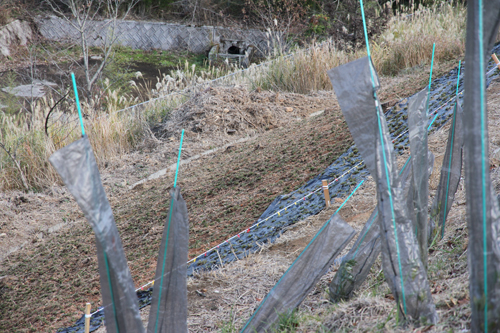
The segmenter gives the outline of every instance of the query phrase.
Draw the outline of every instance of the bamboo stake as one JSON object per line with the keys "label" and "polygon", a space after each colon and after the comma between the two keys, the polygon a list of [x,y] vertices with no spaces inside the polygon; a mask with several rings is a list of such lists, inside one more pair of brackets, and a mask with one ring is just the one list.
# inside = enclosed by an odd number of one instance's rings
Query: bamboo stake
{"label": "bamboo stake", "polygon": [[90,303],[86,303],[85,312],[85,333],[89,333],[90,327],[90,317],[91,305]]}
{"label": "bamboo stake", "polygon": [[328,188],[328,184],[327,180],[322,180],[322,182],[324,193],[326,207],[330,206],[330,196]]}
{"label": "bamboo stake", "polygon": [[497,57],[495,53],[493,53],[492,56],[493,59],[499,69],[500,69],[500,61]]}

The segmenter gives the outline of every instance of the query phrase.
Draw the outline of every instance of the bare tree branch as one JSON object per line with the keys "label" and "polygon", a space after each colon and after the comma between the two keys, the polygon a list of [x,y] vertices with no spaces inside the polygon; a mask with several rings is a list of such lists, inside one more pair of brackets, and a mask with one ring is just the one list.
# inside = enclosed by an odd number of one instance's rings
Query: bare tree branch
{"label": "bare tree branch", "polygon": [[6,147],[4,143],[0,142],[0,148],[2,148],[4,150],[14,163],[16,167],[20,174],[23,185],[24,188],[28,191],[29,189],[27,180],[21,168],[19,163],[15,157],[15,152],[11,154],[11,150],[7,148]]}
{"label": "bare tree branch", "polygon": [[48,135],[48,122],[50,115],[52,112],[60,102],[61,102],[68,96],[69,92],[69,90],[65,95],[58,100],[51,108],[48,113],[45,120],[45,133],[47,137]]}
{"label": "bare tree branch", "polygon": [[[76,30],[79,36],[79,46],[81,50],[83,58],[83,70],[85,75],[86,87],[87,92],[90,96],[94,84],[101,76],[105,68],[108,64],[113,51],[113,46],[119,36],[117,33],[117,20],[126,18],[132,9],[140,0],[67,0],[65,3],[71,13],[72,17],[68,17],[63,9],[56,0],[46,0],[55,14],[62,18]],[[89,61],[90,50],[89,43],[89,39],[93,35],[99,35],[105,33],[104,37],[101,37],[102,43],[100,47],[103,54],[103,60],[97,68],[91,68]],[[93,24],[99,13],[104,10],[109,18],[107,24]]]}

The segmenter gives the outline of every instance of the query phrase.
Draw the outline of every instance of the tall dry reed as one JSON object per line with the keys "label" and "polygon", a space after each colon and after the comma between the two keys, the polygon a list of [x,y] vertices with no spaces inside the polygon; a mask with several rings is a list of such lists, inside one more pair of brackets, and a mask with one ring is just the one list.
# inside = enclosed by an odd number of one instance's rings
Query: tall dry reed
{"label": "tall dry reed", "polygon": [[[183,67],[173,71],[158,78],[154,88],[144,82],[142,89],[136,86],[137,91],[142,93],[146,87],[146,99],[161,98],[157,101],[147,104],[143,107],[122,112],[116,112],[139,102],[135,99],[121,93],[120,89],[112,90],[106,78],[103,83],[103,94],[81,103],[86,132],[92,145],[97,162],[101,165],[112,158],[124,154],[141,142],[146,126],[151,123],[161,122],[171,110],[186,101],[186,90],[197,85],[202,85],[214,78],[225,75],[234,68],[229,65],[224,70],[212,67],[206,70],[196,71],[195,65],[191,65],[186,62]],[[50,154],[81,137],[80,127],[75,103],[69,99],[50,112],[51,106],[57,103],[52,98],[44,97],[28,105],[30,112],[20,112],[13,115],[0,112],[0,190],[16,189],[31,190],[39,190],[51,185],[60,179],[48,161]],[[49,120],[46,130],[47,116]],[[166,94],[168,98],[161,99]]]}
{"label": "tall dry reed", "polygon": [[[443,4],[423,9],[410,16],[400,16],[392,18],[386,30],[374,40],[370,41],[372,58],[377,71],[382,75],[395,75],[404,69],[420,65],[429,65],[432,57],[432,45],[436,43],[435,62],[446,60],[455,59],[462,56],[465,50],[465,34],[466,10],[462,5],[454,6],[447,4]],[[332,88],[327,76],[326,71],[332,68],[366,55],[364,48],[357,50],[340,50],[335,47],[333,41],[327,41],[320,44],[315,44],[307,49],[299,49],[290,56],[280,56],[269,63],[267,72],[263,73],[256,79],[252,81],[253,85],[268,89],[279,90],[300,93],[308,93],[312,91]]]}
{"label": "tall dry reed", "polygon": [[252,81],[253,86],[259,86],[264,89],[287,91],[304,94],[313,91],[320,90],[331,89],[331,84],[326,73],[328,69],[335,67],[348,62],[354,58],[354,54],[338,50],[331,40],[320,44],[314,44],[307,49],[300,49],[294,52],[293,56],[281,56],[273,60],[268,66],[267,71]]}
{"label": "tall dry reed", "polygon": [[[46,121],[50,106],[55,104],[51,98],[46,97],[36,100],[31,107],[31,115],[21,114],[14,115],[0,114],[0,190],[12,189],[39,190],[58,182],[59,178],[55,171],[48,161],[50,154],[81,137],[80,127],[74,102],[69,108],[52,110],[48,123]],[[95,103],[82,103],[82,110],[85,115],[85,129],[92,145],[97,161],[101,165],[111,158],[129,151],[140,137],[142,122],[124,114],[96,112],[90,105]]]}
{"label": "tall dry reed", "polygon": [[410,16],[398,16],[392,18],[387,29],[372,43],[373,55],[373,61],[379,72],[384,75],[395,75],[404,69],[420,65],[427,65],[431,63],[433,43],[436,43],[435,60],[437,62],[455,59],[463,55],[465,51],[465,40],[466,10],[462,5],[453,6],[449,4],[443,4],[429,8],[425,8]]}

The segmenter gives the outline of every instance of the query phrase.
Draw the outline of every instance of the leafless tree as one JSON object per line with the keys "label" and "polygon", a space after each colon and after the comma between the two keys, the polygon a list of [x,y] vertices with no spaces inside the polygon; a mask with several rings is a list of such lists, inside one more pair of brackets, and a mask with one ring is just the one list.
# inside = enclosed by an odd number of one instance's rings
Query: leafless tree
{"label": "leafless tree", "polygon": [[[109,62],[113,54],[113,46],[119,36],[117,29],[117,22],[126,18],[129,14],[131,10],[140,0],[45,0],[50,6],[55,14],[66,21],[78,34],[79,45],[83,56],[83,70],[85,74],[86,88],[88,93],[92,92],[92,87],[101,75],[105,67]],[[89,60],[89,50],[90,46],[98,46],[102,52],[102,60],[98,66],[91,67]],[[95,22],[104,16],[105,20],[98,23]]]}
{"label": "leafless tree", "polygon": [[287,38],[289,34],[293,30],[301,29],[306,12],[302,0],[272,0],[268,1],[260,0],[254,1],[246,0],[246,5],[255,17],[257,26],[263,27],[266,29],[269,41],[268,52],[273,56],[283,55],[290,49],[290,44]]}

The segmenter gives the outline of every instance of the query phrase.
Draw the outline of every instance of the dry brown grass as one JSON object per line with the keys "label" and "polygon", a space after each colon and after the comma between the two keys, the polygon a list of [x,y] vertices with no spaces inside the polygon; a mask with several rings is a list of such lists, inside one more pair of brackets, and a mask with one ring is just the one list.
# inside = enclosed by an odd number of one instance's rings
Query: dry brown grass
{"label": "dry brown grass", "polygon": [[[337,109],[319,116],[291,122],[287,127],[265,132],[255,139],[201,158],[183,166],[178,181],[190,211],[190,255],[198,254],[215,243],[220,243],[242,228],[248,228],[262,213],[276,195],[288,193],[293,188],[302,184],[332,163],[344,149],[352,144]],[[46,234],[41,241],[26,246],[3,261],[0,276],[9,276],[0,280],[0,288],[5,299],[6,308],[0,321],[0,331],[28,330],[29,324],[39,331],[47,331],[73,324],[80,314],[80,305],[89,300],[95,308],[100,302],[97,262],[93,259],[95,254],[94,235],[78,208],[74,208],[60,216],[66,219],[68,228],[55,235]],[[170,154],[178,148],[178,141],[170,146],[160,146],[158,151],[145,153],[132,159],[127,153],[123,159],[110,162],[107,168],[101,168],[103,184],[110,200],[133,278],[138,286],[150,281],[154,273],[160,235],[164,225],[169,203],[168,190],[173,182],[174,174],[170,173],[160,179],[148,183],[131,191],[122,184],[127,182],[132,174],[143,174],[148,164],[153,171],[163,167],[165,153]],[[0,230],[12,238],[15,234],[13,230],[20,223],[32,223],[30,215],[18,215]],[[183,145],[183,159],[194,148],[200,146],[196,136],[185,138]],[[33,195],[27,195],[28,203],[20,202],[16,210],[40,209],[30,202]],[[327,131],[333,127],[338,132],[327,135],[311,135],[315,130]],[[299,155],[298,149],[286,148],[293,143],[302,144]],[[334,103],[330,93],[323,101]],[[32,311],[35,303],[41,304],[37,311]],[[146,155],[155,155],[150,164]],[[38,215],[37,219],[41,220],[46,217]],[[66,208],[55,206],[58,211]],[[67,193],[67,201],[73,201]]]}
{"label": "dry brown grass", "polygon": [[[395,74],[405,68],[429,64],[432,52],[432,43],[436,42],[436,64],[462,56],[464,42],[465,8],[443,5],[418,12],[411,18],[393,18],[386,31],[372,43],[372,55],[378,71],[382,74]],[[78,125],[75,121],[75,108],[72,104],[70,120],[57,125],[57,131],[52,129],[48,138],[44,133],[44,120],[51,104],[46,100],[40,100],[31,106],[37,117],[15,117],[3,115],[0,142],[17,154],[11,154],[21,167],[17,167],[13,159],[0,149],[0,189],[40,190],[56,182],[58,178],[47,160],[54,151],[71,142],[79,137]],[[241,84],[249,87],[301,93],[331,89],[331,85],[326,73],[328,69],[341,65],[366,54],[364,50],[339,50],[330,41],[320,44],[313,44],[310,48],[298,50],[290,57],[281,56],[260,67],[255,67],[214,83],[216,85],[231,84]],[[96,111],[92,101],[83,108],[88,117],[86,123],[87,131],[94,145],[94,152],[99,163],[120,155],[136,146],[148,132],[145,121],[160,122],[174,108],[182,104],[187,99],[181,94],[176,94],[157,103],[153,103],[138,112],[125,112],[117,116],[114,111],[134,102],[117,95],[117,92],[106,91],[104,98],[106,106],[104,114]],[[158,79],[158,82],[150,97],[156,97],[166,93],[188,88],[223,74],[224,73],[213,68],[199,75],[195,74],[194,68],[187,63],[184,68]],[[21,173],[25,176],[26,180],[23,185]],[[191,90],[190,95],[200,87]],[[62,113],[63,109],[54,111]]]}
{"label": "dry brown grass", "polygon": [[[43,189],[59,181],[59,177],[48,161],[50,154],[81,137],[81,132],[75,104],[66,105],[52,111],[46,127],[46,118],[55,102],[52,98],[47,97],[35,101],[30,108],[32,113],[20,113],[12,115],[2,114],[1,118],[0,141],[5,148],[0,150],[0,189],[4,190],[15,189],[21,189],[26,191]],[[129,151],[139,139],[143,123],[142,119],[123,114],[99,112],[90,103],[82,103],[82,112],[85,117],[84,122],[85,130],[91,141],[98,162],[100,166],[112,157],[117,156]],[[108,102],[111,107],[120,106],[124,104],[113,104],[114,98],[109,98]],[[27,181],[23,183],[23,176]],[[19,164],[19,169],[15,164]]]}
{"label": "dry brown grass", "polygon": [[[328,302],[327,286],[336,272],[335,266],[321,279],[299,308],[297,332],[457,332],[469,329],[470,318],[468,269],[467,264],[467,227],[465,207],[465,187],[461,183],[448,218],[444,237],[431,245],[428,270],[431,290],[440,319],[438,325],[418,327],[413,326],[401,327],[396,314],[396,307],[389,288],[385,281],[379,257],[367,280],[353,299],[333,305]],[[263,246],[261,252],[225,266],[215,271],[195,276],[189,280],[189,328],[191,332],[217,331],[222,332],[238,332],[266,294],[278,280],[320,227],[341,203],[333,200],[333,206],[290,227],[274,244]],[[370,177],[341,211],[340,215],[357,230],[361,228],[368,215],[375,206],[375,185]],[[495,160],[500,150],[500,113],[497,108],[500,103],[500,82],[495,82],[490,88],[488,101],[490,137],[490,154],[496,168],[491,175],[494,184],[500,184],[500,172]],[[429,149],[437,156],[430,182],[430,204],[437,188],[442,160],[449,127],[449,123],[429,137]],[[149,307],[141,311],[144,324],[148,320]],[[402,166],[408,155],[398,157],[398,164]],[[196,291],[202,291],[206,297],[199,296]],[[97,332],[105,332],[103,327]]]}
{"label": "dry brown grass", "polygon": [[433,42],[436,44],[435,55],[435,62],[437,63],[462,57],[465,51],[465,39],[466,9],[460,5],[454,6],[447,4],[443,4],[430,8],[426,8],[416,12],[411,17],[401,16],[393,17],[386,31],[372,43],[373,61],[379,73],[386,75],[394,75],[406,68],[423,65],[430,65],[432,57]]}
{"label": "dry brown grass", "polygon": [[[352,300],[332,305],[328,300],[328,285],[336,272],[336,266],[323,276],[313,290],[302,303],[297,314],[298,322],[295,332],[414,332],[419,329],[431,332],[457,331],[467,328],[470,317],[470,311],[468,305],[468,281],[466,251],[466,241],[464,191],[461,187],[449,218],[449,222],[444,239],[433,245],[431,249],[429,272],[431,283],[431,289],[441,320],[435,327],[400,327],[390,289],[384,280],[379,257],[372,270],[367,281]],[[194,276],[188,283],[188,294],[189,312],[188,323],[190,332],[238,332],[265,296],[307,244],[321,226],[340,205],[340,199],[316,216],[313,216],[290,227],[274,244],[262,246],[260,253],[250,255],[246,258],[229,264],[214,271]],[[357,230],[360,230],[368,215],[375,206],[375,185],[370,177],[339,213],[347,221]],[[431,145],[440,146],[447,132],[443,130],[431,140]],[[145,326],[148,320],[149,306],[140,312]],[[404,164],[405,156],[399,158],[400,165]],[[441,154],[445,153],[438,149],[434,153]],[[104,333],[106,328],[101,328],[98,332]],[[198,292],[202,292],[205,296],[200,296]],[[349,245],[344,251],[348,251]]]}
{"label": "dry brown grass", "polygon": [[357,58],[356,54],[339,50],[335,46],[332,40],[328,41],[320,44],[313,44],[310,48],[298,50],[291,56],[281,56],[271,62],[266,72],[252,82],[253,86],[258,86],[267,89],[300,93],[308,93],[312,91],[323,90],[329,90],[333,88],[325,71],[346,63]]}
{"label": "dry brown grass", "polygon": [[[372,59],[379,74],[384,75],[395,75],[404,69],[431,64],[433,42],[436,43],[435,64],[463,57],[465,47],[465,8],[460,5],[454,6],[444,4],[416,12],[411,18],[403,17],[394,17],[383,34],[370,42]],[[307,49],[298,50],[290,57],[280,56],[270,64],[268,70],[252,82],[254,86],[260,86],[266,89],[280,90],[301,93],[332,88],[326,72],[330,69],[366,55],[365,49],[355,50],[340,50],[334,46],[334,41],[330,40],[320,44],[314,44]]]}
{"label": "dry brown grass", "polygon": [[[333,305],[328,302],[327,286],[335,273],[335,267],[323,277],[313,291],[306,297],[298,312],[299,326],[295,328],[297,332],[433,332],[456,332],[470,329],[469,283],[467,261],[467,246],[468,242],[464,183],[460,183],[448,220],[444,237],[431,245],[428,270],[431,291],[440,319],[437,325],[420,327],[400,327],[396,312],[396,307],[389,288],[385,281],[379,258],[376,262],[367,280],[353,299]],[[317,216],[310,218],[297,225],[295,230],[285,233],[276,244],[266,248],[264,253],[251,256],[245,260],[248,264],[241,261],[227,266],[225,270],[231,272],[244,264],[246,276],[258,276],[259,269],[266,269],[262,266],[254,267],[250,264],[259,261],[256,257],[273,258],[278,267],[284,264],[283,260],[289,256],[295,257],[307,243],[310,237],[326,218],[328,212],[324,211]],[[374,208],[375,186],[369,178],[361,188],[340,212],[358,231],[364,222],[367,214]],[[498,107],[500,100],[500,82],[495,82],[488,91],[489,126],[490,132],[490,153],[492,164],[496,169],[492,172],[492,182],[496,185],[500,183],[500,169],[495,163],[496,155],[500,150],[500,131],[498,125],[500,118]],[[436,191],[439,179],[439,174],[450,123],[429,137],[429,149],[437,156],[430,182],[430,204]],[[236,332],[251,314],[253,309],[242,318],[229,316],[227,309],[224,314],[214,313],[215,318],[210,318],[211,322],[216,322],[220,318]],[[266,287],[259,279],[254,278],[251,293]],[[214,272],[196,279],[201,283],[216,277]],[[232,285],[231,292],[242,289],[243,285],[237,282]],[[408,156],[399,156],[398,162],[401,166]],[[282,245],[288,243],[297,245],[287,248]],[[272,275],[269,277],[276,281],[281,277]],[[220,276],[216,276],[222,284],[226,281]],[[272,288],[272,283],[265,281],[271,285],[263,294]],[[252,303],[254,309],[258,301]],[[268,266],[273,264],[265,262]]]}
{"label": "dry brown grass", "polygon": [[[327,131],[333,120],[333,114],[326,113],[302,122],[290,123],[288,127],[266,132],[251,142],[235,145],[230,149],[212,154],[183,166],[180,181],[189,208],[192,227],[190,231],[190,254],[198,254],[255,221],[276,195],[288,193],[292,187],[299,186],[330,164],[335,157],[325,155],[339,145]],[[27,246],[2,262],[0,286],[7,307],[0,325],[5,331],[47,331],[70,325],[81,316],[84,303],[90,301],[94,308],[100,303],[98,274],[93,233],[75,203],[65,194],[72,205],[54,203],[48,210],[57,210],[58,214],[42,214],[42,207],[20,202],[11,202],[13,216],[6,227],[8,238],[15,234],[10,231],[19,223],[34,223],[33,219],[66,218],[69,226],[54,235],[44,234],[43,239]],[[178,142],[161,145],[156,152],[134,153],[111,162],[107,169],[101,169],[104,186],[110,199],[134,280],[139,287],[154,277],[157,252],[168,204],[168,189],[173,183],[174,173],[129,192],[122,184],[134,177],[144,178],[144,172],[157,171],[166,162],[163,158],[165,153],[175,155]],[[193,329],[217,330],[231,325],[231,318],[235,318],[235,326],[249,317],[253,304],[260,302],[246,297],[265,294],[279,277],[280,272],[261,277],[257,274],[267,268],[256,264],[253,268],[245,265],[243,260],[237,262],[243,274],[248,274],[247,281],[257,281],[248,294],[232,276],[231,265],[226,266],[226,276],[201,275],[191,282],[191,288],[208,289],[208,298],[201,298],[190,288],[190,303],[195,301],[191,321]],[[347,303],[342,311],[358,313],[351,322],[342,316],[344,330],[355,330],[357,325],[374,327],[386,321],[393,306],[392,301],[384,297],[389,288],[384,284],[378,270],[374,272],[366,286],[366,306],[380,303],[372,321],[367,318],[370,308],[355,305],[360,303]],[[313,293],[304,301],[300,314],[302,331],[318,329],[337,309],[326,302],[325,288],[335,272],[331,271],[323,277]],[[366,181],[362,189],[347,203],[340,215],[359,230],[373,207],[375,198],[373,185]],[[416,92],[426,84],[427,73],[409,74],[404,78],[386,78],[381,90],[382,102]],[[278,244],[262,254],[274,256],[273,251],[280,251],[286,260],[274,257],[270,259],[285,266],[301,251],[314,231],[298,228],[286,233],[281,241],[289,240],[286,244]],[[219,180],[240,178],[239,174],[250,168],[255,174],[249,181],[255,180],[255,184],[246,186],[239,180],[221,192]],[[241,311],[231,312],[231,302],[221,295],[220,285],[228,295],[242,296]],[[184,154],[199,153],[198,137],[186,137]],[[325,222],[331,211],[324,211],[310,223],[317,228]],[[449,308],[445,301],[464,301],[449,292],[443,292],[443,311]],[[447,284],[464,283],[464,279],[459,276],[454,280],[448,280]],[[392,316],[385,327],[388,332],[396,321]],[[291,154],[298,147],[303,161]],[[336,103],[331,91],[325,101]],[[256,257],[263,266],[273,263]],[[224,212],[233,208],[237,210],[233,216]],[[28,214],[27,210],[38,210],[38,215]],[[294,233],[308,237],[292,239]],[[459,308],[454,306],[449,309],[451,314]],[[361,325],[356,318],[366,322],[366,326]],[[344,127],[338,127],[342,133],[346,133]],[[33,303],[40,305],[35,312]],[[260,189],[267,192],[255,195]],[[269,177],[258,181],[259,176]],[[414,82],[423,82],[420,87]],[[31,194],[26,196],[31,201]]]}

